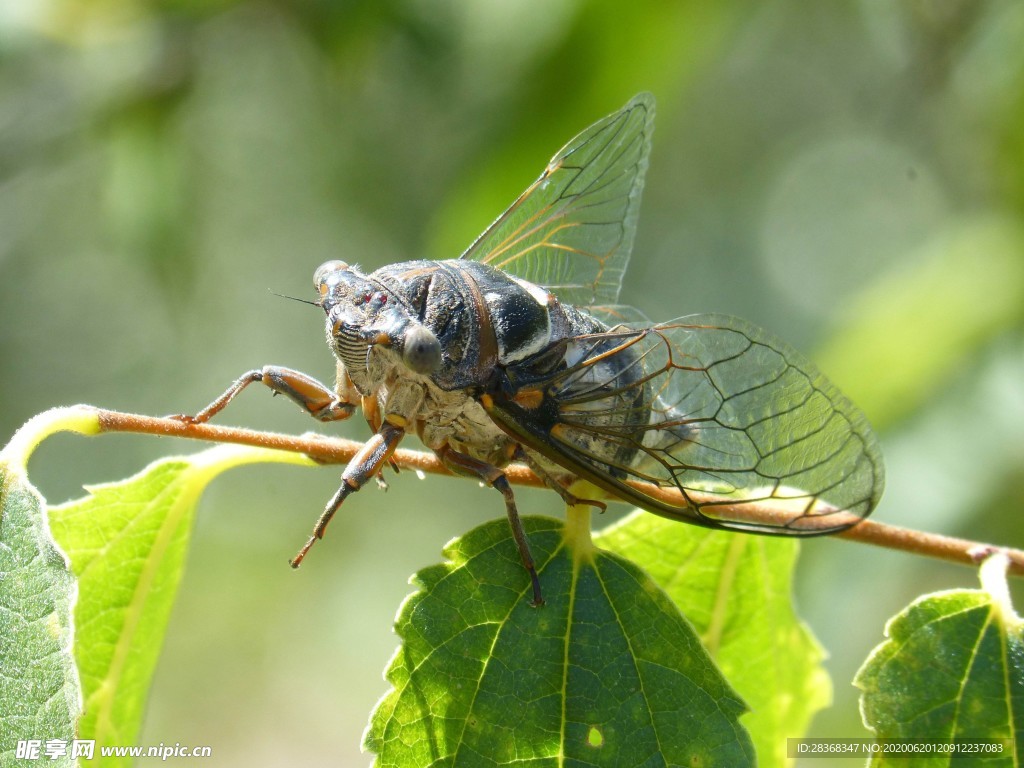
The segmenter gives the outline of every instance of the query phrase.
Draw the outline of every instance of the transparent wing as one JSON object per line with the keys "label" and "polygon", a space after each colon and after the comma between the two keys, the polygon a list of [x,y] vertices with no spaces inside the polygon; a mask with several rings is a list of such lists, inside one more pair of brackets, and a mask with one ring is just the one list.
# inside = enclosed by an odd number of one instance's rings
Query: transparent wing
{"label": "transparent wing", "polygon": [[[567,349],[568,366],[542,376],[521,376],[520,388],[491,412],[499,423],[528,446],[568,470],[652,512],[706,526],[776,534],[804,536],[831,533],[851,526],[870,513],[882,493],[884,478],[879,445],[863,414],[802,355],[761,329],[736,318],[717,315],[698,315],[643,329],[622,328],[574,339]],[[542,391],[548,407],[522,408],[520,403],[536,404]],[[535,396],[521,397],[524,387]]]}
{"label": "transparent wing", "polygon": [[484,262],[553,291],[563,302],[584,306],[615,303],[632,247],[653,130],[654,98],[647,92],[635,97],[620,110],[599,121],[573,139],[554,156],[541,176],[463,253],[461,258]]}

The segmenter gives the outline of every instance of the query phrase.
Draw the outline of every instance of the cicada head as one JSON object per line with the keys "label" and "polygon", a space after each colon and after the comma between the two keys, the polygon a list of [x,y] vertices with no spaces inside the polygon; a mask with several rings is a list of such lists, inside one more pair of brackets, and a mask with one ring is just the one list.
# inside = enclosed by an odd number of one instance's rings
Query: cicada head
{"label": "cicada head", "polygon": [[380,282],[364,275],[358,268],[341,261],[329,261],[319,267],[314,276],[314,284],[320,296],[320,305],[326,313],[327,341],[349,373],[358,378],[360,373],[368,370],[371,349],[378,346],[396,351],[404,364],[413,372],[426,375],[440,368],[442,357],[440,344],[434,334],[419,322],[405,298],[389,290]]}

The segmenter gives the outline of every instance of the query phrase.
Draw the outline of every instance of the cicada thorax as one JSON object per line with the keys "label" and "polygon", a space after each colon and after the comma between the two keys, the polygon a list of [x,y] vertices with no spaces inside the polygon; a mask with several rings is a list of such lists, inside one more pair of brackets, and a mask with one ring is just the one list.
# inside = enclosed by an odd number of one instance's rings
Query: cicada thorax
{"label": "cicada thorax", "polygon": [[[641,360],[625,341],[632,332],[617,333],[583,311],[562,303],[547,290],[482,263],[462,261],[413,261],[386,266],[366,276],[357,275],[369,288],[359,287],[353,300],[368,311],[359,328],[334,328],[332,345],[348,376],[363,395],[377,399],[379,413],[412,425],[427,446],[437,451],[445,446],[495,465],[507,464],[520,440],[502,421],[483,409],[497,400],[502,408],[516,409],[521,421],[530,425],[532,442],[562,442],[600,471],[619,478],[627,472],[649,427],[652,400]],[[439,364],[431,372],[415,371],[403,363],[403,348],[410,329],[424,329],[440,348]],[[572,474],[545,461],[554,474]],[[626,433],[628,440],[606,438]],[[387,339],[385,344],[375,345],[374,338]]]}
{"label": "cicada thorax", "polygon": [[490,266],[467,262],[413,261],[386,266],[368,275],[339,263],[319,274],[329,342],[339,361],[337,392],[345,399],[354,388],[365,408],[372,402],[371,425],[385,419],[416,432],[427,446],[436,451],[450,449],[493,465],[506,465],[515,451],[515,445],[484,411],[476,397],[506,366],[547,348],[567,325],[556,299],[542,289],[509,276]]}
{"label": "cicada thorax", "polygon": [[557,298],[543,288],[513,277],[491,266],[477,262],[455,260],[451,261],[417,261],[385,266],[370,276],[401,296],[418,321],[435,335],[442,349],[442,364],[430,375],[434,383],[446,391],[465,390],[487,386],[499,368],[511,365],[544,351],[574,330]]}
{"label": "cicada thorax", "polygon": [[[639,350],[633,350],[634,331],[609,332],[608,326],[581,310],[562,303],[545,289],[479,262],[452,261],[448,262],[413,262],[386,267],[373,274],[392,290],[401,291],[420,319],[439,339],[444,356],[443,365],[430,377],[437,386],[448,391],[463,391],[492,404],[496,396],[506,407],[518,410],[521,422],[532,424],[535,440],[563,443],[594,466],[595,470],[621,478],[627,473],[651,428],[651,396]],[[536,456],[554,474],[572,474]]]}

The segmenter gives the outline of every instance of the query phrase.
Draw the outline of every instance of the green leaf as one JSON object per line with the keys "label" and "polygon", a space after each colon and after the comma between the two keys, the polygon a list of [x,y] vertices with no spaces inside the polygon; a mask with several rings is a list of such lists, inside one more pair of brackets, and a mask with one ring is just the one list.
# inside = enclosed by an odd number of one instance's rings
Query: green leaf
{"label": "green leaf", "polygon": [[[996,555],[982,566],[982,590],[955,590],[922,596],[889,622],[885,630],[889,639],[874,650],[854,679],[860,690],[865,723],[882,739],[923,739],[947,743],[959,740],[989,739],[1002,741],[1007,747],[1001,755],[989,757],[982,763],[987,766],[1020,766],[1021,755],[1013,753],[1024,745],[1024,624],[1011,608],[1005,581],[1005,558]],[[872,766],[905,765],[906,759],[876,758]],[[914,765],[948,765],[948,758],[938,757],[933,760],[918,759]]]}
{"label": "green leaf", "polygon": [[[69,743],[74,737],[74,723],[80,711],[80,691],[71,653],[71,615],[76,586],[63,556],[54,543],[46,526],[41,495],[27,482],[22,468],[0,461],[0,710],[3,714],[0,730],[0,765],[14,765],[18,740],[60,739]],[[60,758],[55,765],[74,765],[70,758]]]}
{"label": "green leaf", "polygon": [[[95,739],[98,746],[135,744],[146,701],[146,697],[182,572],[196,507],[200,495],[211,479],[232,466],[263,461],[311,462],[300,455],[236,446],[219,446],[184,459],[167,459],[156,462],[128,480],[89,488],[88,496],[50,510],[50,521],[55,536],[70,558],[72,570],[79,580],[79,597],[75,610],[75,657],[81,677],[85,708],[78,728],[81,739]],[[130,764],[130,757],[105,759],[103,765]]]}
{"label": "green leaf", "polygon": [[752,711],[743,719],[754,743],[760,767],[788,765],[785,739],[803,736],[815,712],[830,704],[832,686],[822,663],[825,654],[805,624],[795,614],[792,593],[792,576],[798,552],[797,540],[741,535],[684,525],[639,511],[595,536],[596,543],[640,565],[671,598],[696,629],[709,653]]}
{"label": "green leaf", "polygon": [[489,765],[574,766],[752,766],[753,746],[737,719],[745,707],[716,669],[690,626],[663,592],[632,563],[592,547],[587,524],[576,507],[565,523],[545,518],[524,519],[547,604],[539,609],[529,605],[530,586],[505,520],[487,523],[449,544],[445,552],[451,562],[423,570],[414,578],[421,590],[410,596],[399,613],[395,628],[403,642],[386,672],[394,688],[377,706],[365,736],[365,748],[376,753],[378,766],[485,766]]}
{"label": "green leaf", "polygon": [[[58,739],[69,745],[75,737],[75,723],[81,709],[79,682],[72,656],[72,608],[77,590],[63,554],[53,540],[46,520],[43,497],[27,480],[25,465],[35,446],[48,435],[66,429],[90,434],[99,430],[94,416],[78,409],[59,409],[37,416],[20,429],[0,454],[0,714],[0,766],[28,764],[17,757],[18,741],[40,740],[40,757],[45,758],[45,741]],[[75,765],[67,752],[47,764]]]}
{"label": "green leaf", "polygon": [[[92,488],[87,497],[47,511],[44,498],[26,481],[25,466],[36,445],[58,430],[94,434],[101,430],[94,408],[78,406],[48,411],[30,420],[0,453],[0,713],[0,764],[19,763],[17,741],[96,739],[95,759],[99,759],[99,747],[135,743],[149,686],[181,574],[197,500],[209,482],[226,469],[243,464],[270,461],[312,465],[309,458],[285,452],[238,446],[219,446],[187,458],[160,460],[129,480]],[[130,759],[113,757],[100,760],[101,765],[126,764]],[[52,764],[74,765],[65,754]]]}

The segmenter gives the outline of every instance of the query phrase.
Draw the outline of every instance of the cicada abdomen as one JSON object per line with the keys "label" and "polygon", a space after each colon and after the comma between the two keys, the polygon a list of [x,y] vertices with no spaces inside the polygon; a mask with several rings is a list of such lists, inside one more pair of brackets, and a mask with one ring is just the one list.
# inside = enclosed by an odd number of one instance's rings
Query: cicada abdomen
{"label": "cicada abdomen", "polygon": [[[536,451],[617,496],[657,514],[706,526],[782,535],[820,535],[846,529],[871,511],[883,489],[881,453],[861,413],[799,353],[764,331],[736,318],[705,314],[645,328],[620,328],[567,341],[564,367],[529,381],[527,399],[517,384],[495,392],[492,416]],[[547,407],[523,408],[547,400]],[[522,379],[514,372],[509,381]]]}

